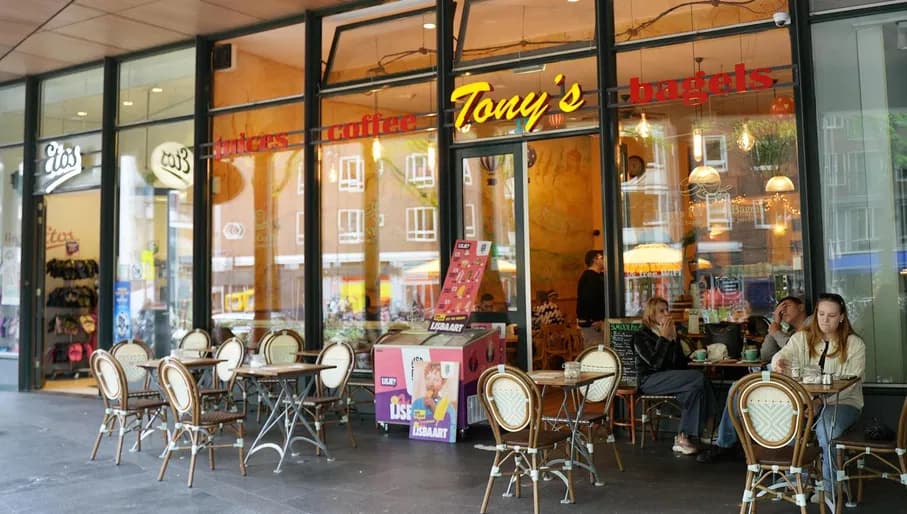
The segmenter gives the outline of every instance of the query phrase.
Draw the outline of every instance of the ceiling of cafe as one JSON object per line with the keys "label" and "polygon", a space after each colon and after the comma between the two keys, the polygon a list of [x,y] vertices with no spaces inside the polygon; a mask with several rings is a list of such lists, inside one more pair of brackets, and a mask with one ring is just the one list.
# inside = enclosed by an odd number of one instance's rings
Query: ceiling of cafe
{"label": "ceiling of cafe", "polygon": [[352,0],[49,0],[1,0],[0,5],[0,82],[50,71],[111,56],[190,39],[197,34],[215,33],[300,13],[308,9],[317,9],[346,4]]}

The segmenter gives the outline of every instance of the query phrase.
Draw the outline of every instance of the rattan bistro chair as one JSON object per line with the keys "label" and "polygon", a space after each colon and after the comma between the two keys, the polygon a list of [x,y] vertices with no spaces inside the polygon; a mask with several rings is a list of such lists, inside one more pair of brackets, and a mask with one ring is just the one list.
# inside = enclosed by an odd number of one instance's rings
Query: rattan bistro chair
{"label": "rattan bistro chair", "polygon": [[541,416],[542,404],[539,390],[530,377],[524,372],[512,366],[500,365],[486,369],[479,378],[477,389],[479,396],[487,415],[496,443],[494,460],[488,480],[480,512],[486,513],[495,478],[501,477],[500,467],[511,458],[514,466],[510,484],[515,486],[516,497],[520,496],[522,477],[527,476],[531,479],[533,491],[533,506],[535,514],[539,512],[539,481],[541,473],[546,472],[559,477],[566,483],[569,501],[574,502],[572,475],[572,465],[565,465],[566,476],[559,470],[549,468],[543,464],[546,454],[560,444],[569,444],[570,432],[544,430]]}
{"label": "rattan bistro chair", "polygon": [[[172,452],[176,450],[191,450],[191,457],[188,478],[188,487],[192,487],[198,451],[208,448],[210,469],[215,469],[214,448],[231,447],[238,448],[240,468],[242,475],[246,474],[244,459],[244,428],[243,419],[246,414],[212,410],[202,413],[200,396],[195,380],[187,368],[178,360],[166,358],[161,361],[158,370],[158,377],[174,415],[175,426],[157,479],[162,480],[167,469]],[[214,436],[225,428],[230,428],[236,435],[235,442],[217,444]],[[188,439],[189,446],[182,446],[178,444],[185,435]]]}
{"label": "rattan bistro chair", "polygon": [[897,431],[894,439],[884,440],[869,440],[865,434],[865,426],[859,423],[832,442],[837,451],[837,468],[835,513],[840,514],[843,502],[842,485],[847,481],[857,480],[857,502],[862,501],[863,491],[863,480],[880,478],[894,481],[907,487],[907,397],[905,397],[899,419]]}
{"label": "rattan bistro chair", "polygon": [[132,431],[137,431],[136,449],[141,450],[141,436],[153,423],[158,416],[164,417],[164,403],[159,397],[131,398],[127,392],[127,377],[122,365],[106,350],[94,350],[90,358],[90,369],[97,383],[105,408],[104,416],[92,450],[90,459],[95,460],[102,437],[113,433],[115,425],[118,426],[118,439],[115,462],[119,466],[121,459],[123,442],[125,434]]}
{"label": "rattan bistro chair", "polygon": [[[332,365],[337,367],[321,370],[316,377],[315,388],[315,393],[304,399],[303,406],[307,414],[312,417],[318,437],[322,442],[326,443],[324,425],[331,422],[345,423],[351,446],[355,448],[357,444],[352,432],[350,420],[350,400],[347,388],[347,384],[354,364],[354,354],[352,349],[346,342],[332,342],[322,349],[315,364]],[[333,418],[328,416],[335,414]]]}
{"label": "rattan bistro chair", "polygon": [[203,329],[197,328],[183,335],[177,347],[181,352],[182,356],[186,358],[198,358],[203,357],[206,350],[211,347],[211,340],[210,335]]}
{"label": "rattan bistro chair", "polygon": [[[577,358],[581,365],[581,371],[600,372],[614,372],[614,376],[601,379],[594,382],[589,388],[584,400],[588,403],[601,404],[600,410],[589,405],[584,410],[580,423],[586,426],[590,452],[590,456],[594,456],[593,429],[597,427],[605,432],[606,440],[612,447],[614,452],[616,463],[620,471],[624,471],[621,456],[614,437],[609,415],[614,398],[621,381],[623,368],[619,357],[614,350],[603,345],[599,345],[585,349]],[[577,391],[581,396],[586,389],[580,387]],[[582,397],[576,400],[583,401]]]}
{"label": "rattan bistro chair", "polygon": [[215,353],[215,358],[224,360],[216,364],[215,368],[214,387],[200,390],[200,395],[207,401],[223,401],[224,410],[234,410],[234,388],[236,384],[236,368],[242,364],[245,352],[244,347],[237,337],[231,337],[218,347]]}
{"label": "rattan bistro chair", "polygon": [[[267,365],[299,362],[302,358],[297,354],[302,351],[304,346],[303,338],[295,331],[290,329],[281,329],[283,330],[269,332],[262,337],[258,346],[258,353],[263,356]],[[259,380],[260,385],[270,391],[269,396],[275,399],[278,395],[276,391],[279,386],[279,380],[268,378]],[[258,397],[258,406],[256,420],[260,421],[262,406],[262,399]]]}
{"label": "rattan bistro chair", "polygon": [[150,347],[143,342],[136,339],[130,339],[118,342],[111,348],[110,353],[120,364],[125,372],[129,397],[137,398],[147,397],[160,398],[159,391],[151,384],[152,374],[148,369],[137,366],[138,363],[154,359],[154,354]]}
{"label": "rattan bistro chair", "polygon": [[[802,514],[807,512],[808,493],[813,490],[819,493],[820,512],[826,513],[822,480],[821,448],[814,444],[809,444],[814,416],[814,407],[809,395],[799,383],[781,374],[766,372],[750,374],[737,381],[728,393],[727,409],[746,454],[747,472],[740,513],[756,512],[756,500],[782,499],[798,506]],[[815,481],[815,487],[803,479],[806,471]]]}

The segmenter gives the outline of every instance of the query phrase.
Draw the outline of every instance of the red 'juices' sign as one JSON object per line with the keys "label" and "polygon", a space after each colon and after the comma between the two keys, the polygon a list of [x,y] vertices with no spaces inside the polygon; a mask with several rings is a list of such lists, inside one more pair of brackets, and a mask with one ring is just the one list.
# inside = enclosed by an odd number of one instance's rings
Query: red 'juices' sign
{"label": "red 'juices' sign", "polygon": [[758,68],[747,70],[743,63],[734,64],[734,73],[720,73],[709,75],[702,71],[697,72],[694,76],[676,80],[671,79],[652,82],[642,82],[639,77],[631,77],[629,83],[629,102],[635,104],[643,104],[655,101],[661,102],[665,101],[682,100],[686,104],[692,106],[704,103],[710,95],[721,95],[733,92],[743,92],[751,90],[763,90],[772,87],[774,81],[770,74],[771,70],[767,68]]}

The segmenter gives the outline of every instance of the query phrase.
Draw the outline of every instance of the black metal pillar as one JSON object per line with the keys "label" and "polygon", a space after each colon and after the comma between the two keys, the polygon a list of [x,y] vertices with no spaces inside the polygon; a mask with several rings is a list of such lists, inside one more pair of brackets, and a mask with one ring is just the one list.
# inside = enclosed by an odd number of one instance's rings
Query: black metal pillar
{"label": "black metal pillar", "polygon": [[461,203],[459,199],[459,184],[455,171],[454,156],[450,150],[453,136],[452,124],[448,123],[446,112],[450,96],[454,87],[454,78],[452,73],[453,61],[453,20],[456,6],[449,0],[438,0],[436,14],[437,78],[436,82],[437,96],[437,120],[438,124],[437,137],[437,171],[439,183],[438,201],[439,205],[439,218],[440,270],[438,281],[444,280],[449,264],[450,255],[458,230],[455,222],[457,218],[456,211]]}
{"label": "black metal pillar", "polygon": [[209,140],[210,124],[208,113],[212,74],[211,61],[211,43],[207,38],[199,36],[196,39],[196,72],[194,118],[194,166],[193,213],[194,219],[193,242],[193,305],[192,309],[193,327],[210,330],[211,296],[211,181],[209,172],[208,161],[202,157],[204,153],[201,145]]}
{"label": "black metal pillar", "polygon": [[[18,390],[23,391],[32,390],[37,362],[33,362],[33,356],[37,355],[34,346],[37,340],[35,329],[36,304],[35,273],[44,273],[43,263],[36,264],[35,219],[36,215],[34,190],[36,169],[39,98],[39,81],[33,77],[26,80],[23,161],[21,188],[22,202],[22,225],[20,234],[21,262],[20,297],[20,334],[19,357]],[[39,240],[43,245],[43,237]]]}
{"label": "black metal pillar", "polygon": [[98,322],[98,348],[108,349],[114,344],[114,284],[117,268],[118,221],[119,216],[117,202],[117,159],[116,128],[118,100],[118,63],[112,58],[106,58],[104,62],[104,89],[102,114],[101,179],[100,201],[101,205],[100,230]]}
{"label": "black metal pillar", "polygon": [[318,148],[311,142],[315,140],[313,129],[320,126],[320,99],[319,94],[321,79],[322,18],[317,14],[306,15],[305,37],[304,122],[305,132],[304,163],[304,204],[305,216],[304,220],[305,240],[304,255],[305,291],[304,295],[305,345],[309,350],[323,347],[322,257],[321,232],[321,172],[317,156]]}

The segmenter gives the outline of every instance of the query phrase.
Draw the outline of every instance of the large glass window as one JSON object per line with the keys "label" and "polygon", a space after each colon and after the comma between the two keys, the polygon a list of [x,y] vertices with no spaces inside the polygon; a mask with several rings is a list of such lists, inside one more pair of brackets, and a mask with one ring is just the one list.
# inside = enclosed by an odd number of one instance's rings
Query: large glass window
{"label": "large glass window", "polygon": [[304,83],[305,30],[303,23],[221,41],[215,47],[215,58],[213,97],[213,107],[217,108],[280,98],[303,95]]}
{"label": "large glass window", "polygon": [[804,294],[799,184],[797,169],[797,137],[792,96],[789,35],[782,29],[617,54],[620,87],[611,94],[611,102],[619,106],[618,166],[622,195],[625,289],[625,309],[630,316],[639,314],[646,300],[654,295],[713,311],[715,319],[727,320],[745,313],[768,314],[782,296]]}
{"label": "large glass window", "polygon": [[907,20],[907,12],[898,15],[887,14],[815,24],[813,39],[822,208],[825,244],[826,288],[843,296],[847,300],[850,322],[867,344],[866,380],[872,382],[907,382],[907,228],[907,97],[902,86],[903,69],[907,69],[905,36],[900,19]]}
{"label": "large glass window", "polygon": [[654,1],[650,0],[614,0],[615,41],[618,43],[635,41],[681,33],[693,32],[772,19],[774,12],[788,12],[788,0],[755,0],[732,2],[692,2],[685,0]]}
{"label": "large glass window", "polygon": [[4,145],[12,143],[21,143],[24,139],[25,85],[15,85],[0,89],[0,145]]}
{"label": "large glass window", "polygon": [[103,66],[44,80],[41,85],[41,97],[40,138],[45,138],[85,132],[101,129],[102,115],[103,80]]}
{"label": "large glass window", "polygon": [[[21,237],[23,146],[0,148],[0,206],[0,227],[3,237],[0,247],[0,358],[5,354],[17,355],[19,351],[20,303]],[[17,361],[13,361],[7,365],[0,365],[0,384],[15,384],[18,376]],[[0,92],[1,99],[4,92]]]}
{"label": "large glass window", "polygon": [[893,3],[889,1],[871,0],[810,0],[810,12],[820,12],[851,8],[856,7],[860,7],[876,5],[884,5]]}
{"label": "large glass window", "polygon": [[571,49],[594,48],[595,18],[594,2],[552,2],[545,0],[524,0],[503,2],[492,0],[467,0],[458,4],[458,22],[457,65],[475,64],[502,59],[506,57],[522,59]]}
{"label": "large glass window", "polygon": [[247,329],[253,325],[260,329],[279,326],[303,330],[305,285],[303,231],[304,196],[300,194],[299,183],[304,183],[303,103],[294,103],[221,115],[213,117],[213,145],[203,150],[209,155],[213,177],[212,220],[212,310],[215,325]]}
{"label": "large glass window", "polygon": [[188,48],[183,50],[155,55],[122,63],[120,67],[119,115],[118,119],[120,126],[143,121],[163,119],[192,114],[194,110],[195,66],[195,48]]}
{"label": "large glass window", "polygon": [[365,337],[368,329],[376,329],[396,320],[421,319],[425,308],[433,304],[438,292],[439,266],[437,211],[438,201],[435,117],[428,114],[433,112],[435,84],[431,82],[327,98],[322,103],[324,127],[320,131],[323,238],[323,295],[326,339],[340,333],[355,340]]}

